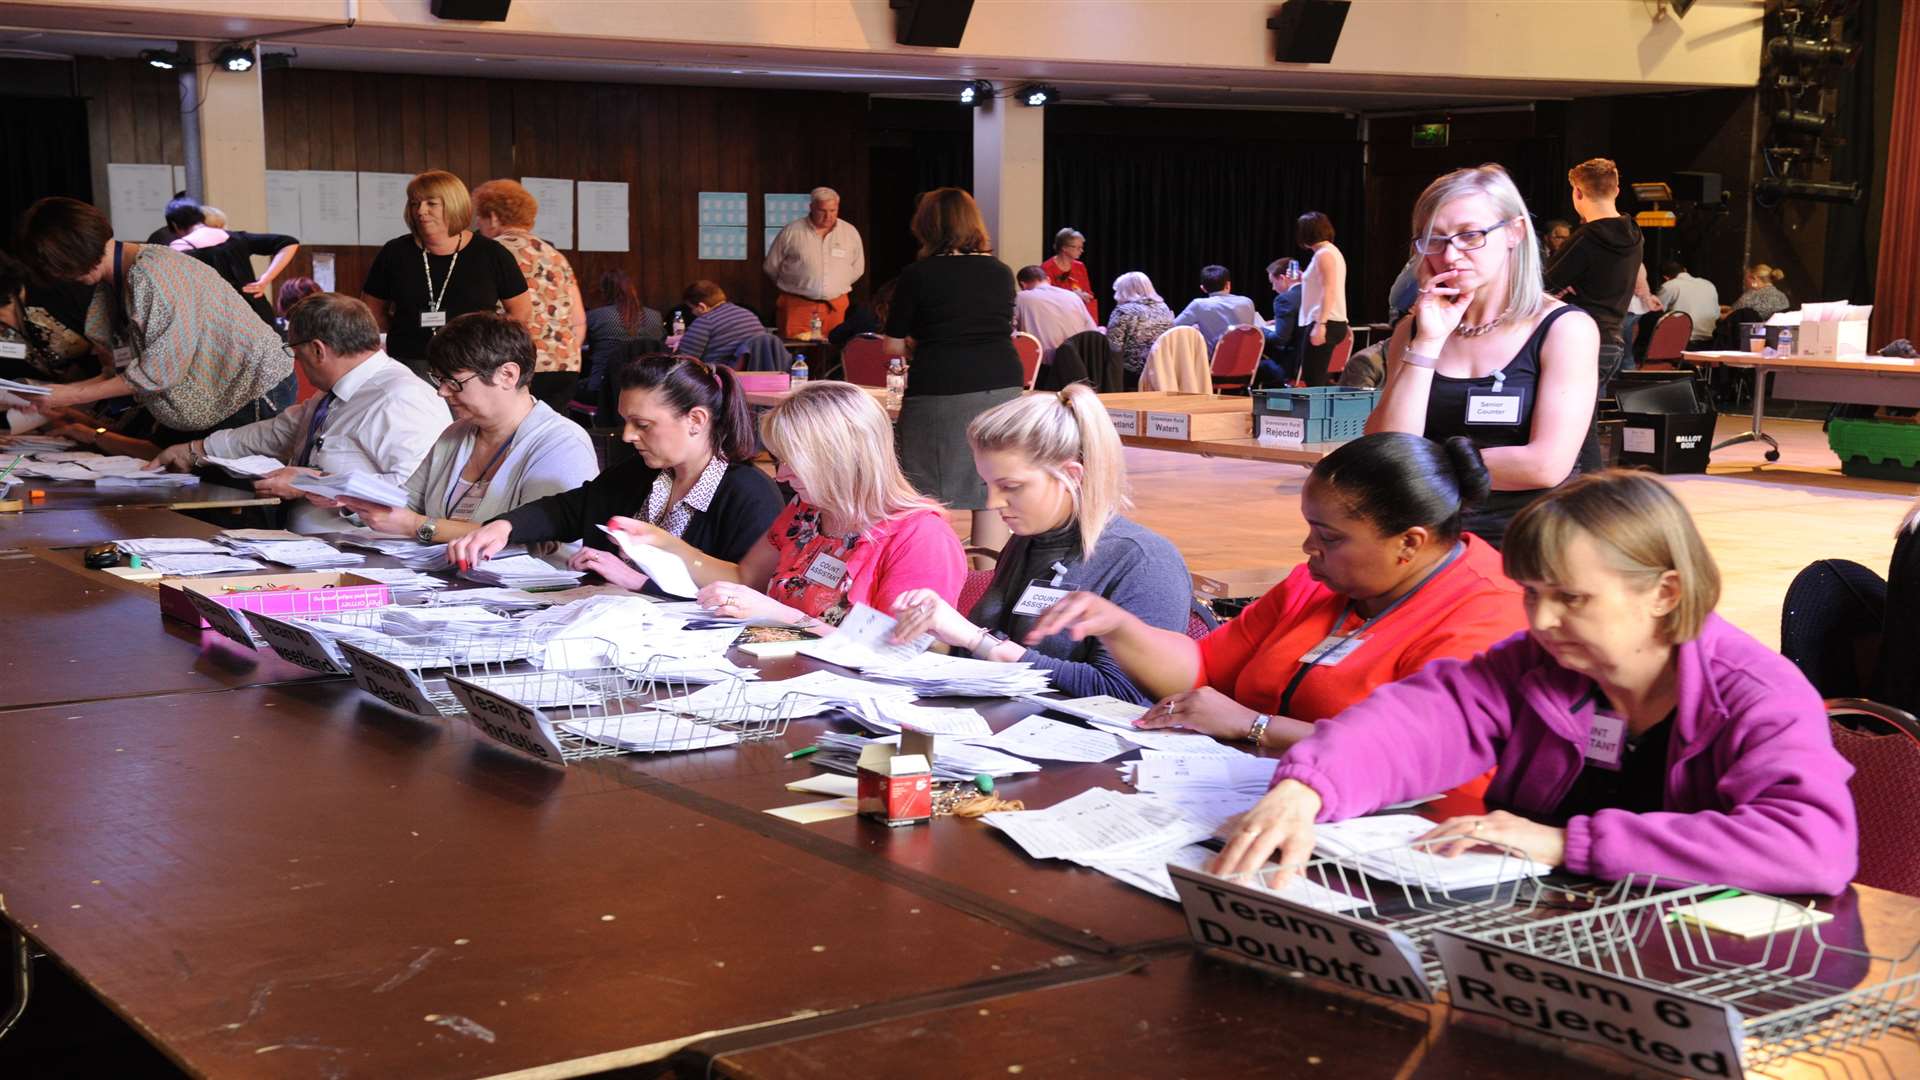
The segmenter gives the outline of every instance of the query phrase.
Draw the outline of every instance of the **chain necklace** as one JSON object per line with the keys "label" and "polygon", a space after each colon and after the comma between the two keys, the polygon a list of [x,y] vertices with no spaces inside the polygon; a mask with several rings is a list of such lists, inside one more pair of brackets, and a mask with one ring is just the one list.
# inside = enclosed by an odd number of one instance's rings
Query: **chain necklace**
{"label": "chain necklace", "polygon": [[1467,337],[1474,337],[1483,336],[1490,333],[1505,323],[1508,318],[1508,312],[1503,311],[1500,315],[1486,322],[1475,325],[1459,325],[1453,332],[1456,336]]}

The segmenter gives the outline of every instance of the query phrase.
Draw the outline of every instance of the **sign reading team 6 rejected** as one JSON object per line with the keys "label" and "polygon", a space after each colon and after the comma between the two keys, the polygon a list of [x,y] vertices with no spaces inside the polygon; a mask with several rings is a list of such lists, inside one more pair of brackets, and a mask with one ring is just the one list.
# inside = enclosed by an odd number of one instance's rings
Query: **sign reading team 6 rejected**
{"label": "sign reading team 6 rejected", "polygon": [[1396,1000],[1430,1003],[1434,1000],[1414,946],[1404,934],[1285,900],[1271,893],[1238,885],[1176,865],[1168,868],[1188,920],[1190,932],[1198,945],[1227,950],[1258,963],[1333,981],[1351,989]]}
{"label": "sign reading team 6 rejected", "polygon": [[1499,1018],[1541,1034],[1598,1044],[1665,1071],[1708,1077],[1742,1077],[1739,1049],[1741,1022],[1730,1005],[1597,973],[1436,929],[1433,937],[1447,978],[1452,1007]]}

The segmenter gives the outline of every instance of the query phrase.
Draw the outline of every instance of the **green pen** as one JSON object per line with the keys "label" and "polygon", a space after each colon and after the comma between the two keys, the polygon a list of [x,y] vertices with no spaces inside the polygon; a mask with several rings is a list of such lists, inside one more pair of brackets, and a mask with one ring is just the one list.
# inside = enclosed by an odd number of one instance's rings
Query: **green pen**
{"label": "green pen", "polygon": [[786,759],[792,760],[807,756],[817,752],[820,748],[816,745],[811,745],[794,751],[785,755]]}

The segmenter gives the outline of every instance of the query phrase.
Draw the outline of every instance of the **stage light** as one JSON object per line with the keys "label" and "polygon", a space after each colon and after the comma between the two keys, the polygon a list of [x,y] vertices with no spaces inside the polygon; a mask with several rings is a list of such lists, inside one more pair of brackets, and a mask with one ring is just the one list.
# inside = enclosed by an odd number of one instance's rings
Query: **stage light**
{"label": "stage light", "polygon": [[1029,84],[1019,89],[1018,94],[1023,103],[1030,107],[1043,107],[1052,103],[1058,98],[1059,94],[1057,88],[1044,84]]}
{"label": "stage light", "polygon": [[230,72],[241,73],[251,70],[256,62],[252,45],[235,42],[221,46],[213,55],[214,63]]}
{"label": "stage light", "polygon": [[993,98],[995,90],[992,84],[986,80],[973,80],[963,86],[959,95],[959,99],[962,104],[973,107],[981,107]]}
{"label": "stage light", "polygon": [[1774,113],[1774,123],[1777,128],[1799,133],[1818,136],[1822,134],[1831,121],[1831,117],[1815,112],[1805,111],[1783,108]]}
{"label": "stage light", "polygon": [[138,58],[150,66],[163,71],[172,71],[190,66],[191,60],[186,53],[176,50],[149,49],[141,52]]}
{"label": "stage light", "polygon": [[1772,200],[1793,199],[1849,205],[1857,204],[1864,194],[1858,182],[1814,181],[1791,178],[1767,177],[1758,181],[1755,187],[1756,196]]}
{"label": "stage light", "polygon": [[1852,59],[1856,50],[1855,46],[1839,42],[1782,36],[1771,39],[1766,46],[1769,57],[1775,63],[1790,61],[1811,64],[1844,65]]}

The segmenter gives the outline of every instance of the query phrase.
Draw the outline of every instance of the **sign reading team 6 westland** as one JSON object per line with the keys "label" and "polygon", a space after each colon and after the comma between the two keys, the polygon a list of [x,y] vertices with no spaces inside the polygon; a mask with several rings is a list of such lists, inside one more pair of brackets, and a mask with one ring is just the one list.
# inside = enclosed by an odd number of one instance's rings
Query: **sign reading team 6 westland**
{"label": "sign reading team 6 westland", "polygon": [[1452,1007],[1503,1019],[1538,1033],[1597,1044],[1664,1071],[1704,1077],[1743,1077],[1739,1051],[1741,1020],[1730,1005],[1631,980],[1604,975],[1436,929],[1432,936],[1446,974]]}

